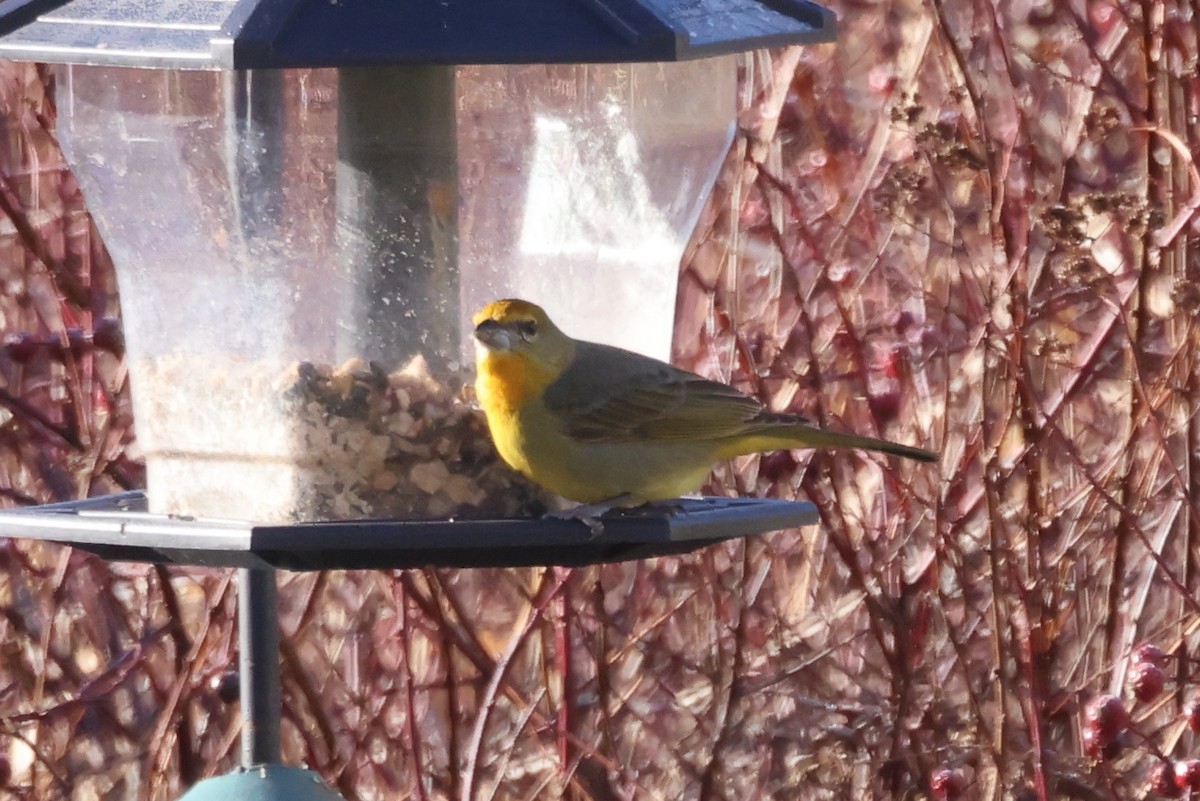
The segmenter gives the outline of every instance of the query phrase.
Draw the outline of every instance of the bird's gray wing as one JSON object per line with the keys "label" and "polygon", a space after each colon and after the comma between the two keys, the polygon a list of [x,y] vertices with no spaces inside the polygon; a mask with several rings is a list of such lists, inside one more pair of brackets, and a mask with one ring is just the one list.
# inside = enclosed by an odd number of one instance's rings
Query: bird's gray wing
{"label": "bird's gray wing", "polygon": [[744,433],[767,415],[758,401],[725,384],[709,380],[651,358],[620,349],[588,342],[578,342],[574,359],[559,378],[547,388],[544,398],[547,409],[562,421],[566,433],[579,440],[593,442],[717,439]]}

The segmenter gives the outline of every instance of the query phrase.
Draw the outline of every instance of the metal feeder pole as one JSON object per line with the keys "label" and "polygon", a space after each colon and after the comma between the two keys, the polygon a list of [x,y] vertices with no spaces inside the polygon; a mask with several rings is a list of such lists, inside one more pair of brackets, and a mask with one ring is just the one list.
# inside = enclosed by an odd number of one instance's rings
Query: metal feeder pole
{"label": "metal feeder pole", "polygon": [[181,797],[178,801],[346,801],[314,772],[281,764],[280,741],[281,700],[276,573],[275,568],[238,568],[239,681],[241,726],[241,771],[200,781]]}
{"label": "metal feeder pole", "polygon": [[280,763],[280,730],[281,704],[276,572],[273,568],[259,569],[241,568],[238,578],[239,636],[239,671],[242,769],[249,770],[257,766]]}
{"label": "metal feeder pole", "polygon": [[[285,102],[282,73],[274,70],[249,70],[228,72],[226,80],[230,82],[228,123],[231,129],[225,141],[234,149],[229,160],[236,168],[234,179],[238,217],[244,233],[252,242],[260,233],[274,231],[280,224],[284,206],[283,181],[285,144],[283,140]],[[242,768],[280,763],[280,726],[281,706],[276,571],[272,568],[239,569],[238,584],[239,632],[239,678]]]}

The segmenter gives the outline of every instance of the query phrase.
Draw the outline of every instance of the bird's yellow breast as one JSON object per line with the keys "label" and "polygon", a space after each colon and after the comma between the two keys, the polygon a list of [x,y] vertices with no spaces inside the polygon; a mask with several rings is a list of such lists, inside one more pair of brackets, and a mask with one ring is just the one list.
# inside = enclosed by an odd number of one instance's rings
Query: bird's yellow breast
{"label": "bird's yellow breast", "polygon": [[535,469],[529,458],[529,440],[531,436],[536,440],[546,433],[543,425],[531,424],[528,419],[543,410],[542,395],[555,376],[522,353],[500,352],[483,355],[477,364],[476,394],[485,413],[494,444],[504,461],[517,470],[531,477]]}
{"label": "bird's yellow breast", "polygon": [[478,363],[478,376],[476,382],[476,392],[482,407],[487,415],[510,415],[517,412],[532,400],[539,397],[555,377],[543,367],[522,354],[510,352],[487,353]]}

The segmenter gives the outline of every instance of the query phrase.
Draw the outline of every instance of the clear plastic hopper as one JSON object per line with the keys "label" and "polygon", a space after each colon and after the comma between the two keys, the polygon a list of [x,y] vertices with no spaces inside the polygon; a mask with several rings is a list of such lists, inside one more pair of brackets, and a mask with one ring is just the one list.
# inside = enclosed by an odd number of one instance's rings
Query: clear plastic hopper
{"label": "clear plastic hopper", "polygon": [[568,333],[666,357],[670,342],[678,261],[734,132],[735,67],[731,57],[673,64],[488,67],[397,67],[223,73],[82,66],[59,66],[60,137],[118,269],[139,444],[146,458],[152,511],[275,522],[366,517],[439,517],[521,513],[545,501],[497,462],[469,397],[470,315],[492,298],[516,295],[541,303]]}

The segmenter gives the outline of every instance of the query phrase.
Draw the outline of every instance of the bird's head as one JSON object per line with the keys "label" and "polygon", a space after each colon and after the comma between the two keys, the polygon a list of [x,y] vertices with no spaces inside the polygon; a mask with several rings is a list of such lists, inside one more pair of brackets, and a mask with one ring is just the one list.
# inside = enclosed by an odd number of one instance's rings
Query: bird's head
{"label": "bird's head", "polygon": [[505,354],[524,356],[548,370],[557,372],[564,368],[573,356],[575,344],[550,319],[542,308],[530,302],[518,299],[502,299],[491,303],[474,316],[477,355],[482,359],[490,355],[499,356]]}

